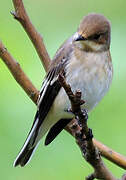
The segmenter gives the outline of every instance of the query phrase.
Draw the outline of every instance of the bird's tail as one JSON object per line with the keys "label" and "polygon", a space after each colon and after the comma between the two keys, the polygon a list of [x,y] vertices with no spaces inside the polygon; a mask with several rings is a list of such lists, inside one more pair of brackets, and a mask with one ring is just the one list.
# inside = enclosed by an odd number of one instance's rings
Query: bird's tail
{"label": "bird's tail", "polygon": [[18,166],[19,165],[23,167],[24,166],[29,162],[35,149],[35,147],[32,147],[30,150],[27,146],[25,149],[22,149],[24,150],[20,152],[16,159],[14,163],[14,167]]}
{"label": "bird's tail", "polygon": [[38,127],[37,129],[38,122],[38,118],[36,118],[34,122],[30,132],[22,148],[15,161],[14,162],[14,167],[19,166],[17,165],[24,166],[30,161],[30,160],[33,154],[33,153],[35,150],[39,141],[38,136]]}

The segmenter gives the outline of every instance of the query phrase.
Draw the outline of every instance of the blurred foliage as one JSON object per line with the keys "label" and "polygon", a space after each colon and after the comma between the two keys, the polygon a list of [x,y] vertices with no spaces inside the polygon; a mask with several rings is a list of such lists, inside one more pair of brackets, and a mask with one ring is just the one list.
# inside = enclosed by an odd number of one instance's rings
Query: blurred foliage
{"label": "blurred foliage", "polygon": [[[111,21],[112,27],[112,37],[111,50],[114,67],[114,77],[112,85],[108,94],[90,115],[89,118],[89,125],[93,130],[95,137],[115,150],[125,155],[126,155],[126,145],[125,140],[126,134],[125,130],[126,122],[126,63],[125,59],[126,29],[126,1],[124,0],[117,1],[111,0],[102,1],[100,0],[59,0],[42,0],[25,0],[24,3],[26,8],[33,23],[37,28],[39,32],[43,35],[47,48],[52,58],[56,50],[63,41],[74,33],[82,17],[90,12],[96,12],[104,14]],[[17,180],[50,179],[61,180],[66,179],[81,180],[93,170],[82,158],[78,148],[75,144],[74,139],[64,131],[56,139],[52,144],[45,148],[42,141],[30,163],[25,168],[13,168],[12,164],[24,141],[31,126],[36,109],[35,105],[31,101],[20,87],[15,81],[3,62],[0,59],[0,140],[1,144],[0,153],[0,167],[1,173],[0,178],[7,180]],[[0,38],[4,43],[8,49],[19,62],[26,73],[36,86],[37,88],[41,88],[41,83],[44,76],[44,70],[42,67],[38,57],[30,41],[22,28],[11,16],[9,12],[13,9],[12,0],[5,0],[1,1],[0,10]],[[109,168],[116,176],[120,177],[125,171],[109,162],[105,161]]]}

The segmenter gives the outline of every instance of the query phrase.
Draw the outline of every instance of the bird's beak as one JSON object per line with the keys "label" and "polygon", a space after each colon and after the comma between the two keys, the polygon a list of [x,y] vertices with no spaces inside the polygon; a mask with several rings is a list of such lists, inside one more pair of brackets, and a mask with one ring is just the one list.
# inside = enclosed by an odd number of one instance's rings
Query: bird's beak
{"label": "bird's beak", "polygon": [[78,41],[83,41],[87,39],[85,38],[81,35],[80,34],[76,34],[75,39],[73,40]]}

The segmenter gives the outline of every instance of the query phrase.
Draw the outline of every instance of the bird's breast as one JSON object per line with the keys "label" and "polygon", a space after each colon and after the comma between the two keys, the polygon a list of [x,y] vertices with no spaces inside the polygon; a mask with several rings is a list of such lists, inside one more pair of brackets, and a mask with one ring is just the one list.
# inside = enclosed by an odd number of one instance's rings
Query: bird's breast
{"label": "bird's breast", "polygon": [[99,102],[106,93],[108,90],[112,80],[112,72],[113,72],[112,68],[112,64],[110,55],[109,51],[104,51],[106,52],[96,53],[83,53],[82,51],[80,55],[79,53],[77,54],[73,53],[70,60],[66,67],[66,82],[70,84],[72,89],[74,92],[79,89],[82,93],[82,97],[85,101],[86,102],[84,106],[86,106],[83,108],[85,108],[89,111]]}

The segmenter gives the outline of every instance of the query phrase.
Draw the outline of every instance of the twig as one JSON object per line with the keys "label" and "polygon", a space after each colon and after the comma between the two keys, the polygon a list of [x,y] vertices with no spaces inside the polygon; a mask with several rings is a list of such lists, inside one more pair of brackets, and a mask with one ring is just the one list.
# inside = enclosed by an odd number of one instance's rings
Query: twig
{"label": "twig", "polygon": [[[119,166],[124,169],[126,169],[126,157],[116,152],[103,144],[94,138],[93,137],[93,142],[96,147],[97,147],[100,152],[101,156],[102,156],[109,160],[115,164]],[[73,131],[73,130],[75,127],[77,132],[81,131],[81,129],[79,125],[77,123],[75,119],[73,119],[66,128],[66,129],[71,135],[75,137],[75,131]]]}
{"label": "twig", "polygon": [[93,138],[93,142],[95,145],[99,150],[101,155],[112,162],[126,170],[126,157],[120,154],[109,148],[100,142]]}
{"label": "twig", "polygon": [[36,89],[32,83],[25,74],[22,70],[19,63],[14,59],[4,46],[0,40],[0,56],[1,58],[8,68],[17,82],[24,90],[27,94],[32,100],[36,105],[37,103],[37,101],[39,93],[37,89]]}
{"label": "twig", "polygon": [[[87,113],[82,111],[80,106],[85,102],[82,100],[81,99],[81,93],[80,91],[76,91],[76,92],[74,95],[71,89],[70,85],[65,82],[65,78],[61,75],[59,75],[59,80],[62,86],[66,92],[68,96],[71,103],[71,107],[72,111],[75,115],[75,116],[79,118],[79,122],[81,123],[81,129],[78,133],[78,129],[77,131],[76,127],[74,123],[74,127],[70,127],[73,129],[75,136],[77,142],[80,148],[84,158],[85,158],[87,162],[91,164],[94,169],[94,173],[87,177],[86,179],[88,180],[92,180],[96,178],[98,179],[109,180],[117,180],[111,173],[104,164],[101,158],[100,153],[93,143],[92,138],[93,137],[91,131],[88,127],[87,122]],[[77,122],[76,120],[76,124],[78,124]]]}
{"label": "twig", "polygon": [[50,62],[50,58],[43,42],[43,40],[42,36],[38,33],[33,25],[30,20],[27,14],[23,4],[22,0],[13,0],[13,3],[15,8],[15,12],[11,12],[11,13],[14,17],[14,18],[20,22],[27,34],[31,40],[38,54],[43,65],[46,71],[48,68],[48,66]]}

